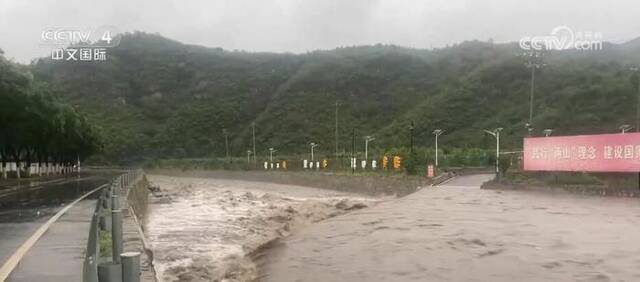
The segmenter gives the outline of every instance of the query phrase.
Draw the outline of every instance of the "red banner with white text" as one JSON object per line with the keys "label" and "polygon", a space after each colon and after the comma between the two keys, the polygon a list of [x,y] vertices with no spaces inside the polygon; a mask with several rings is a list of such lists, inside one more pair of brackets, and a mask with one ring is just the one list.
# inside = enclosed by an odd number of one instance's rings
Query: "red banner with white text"
{"label": "red banner with white text", "polygon": [[531,171],[579,171],[602,172],[640,172],[640,133],[612,134],[568,136],[550,137],[533,137],[524,139],[524,170]]}

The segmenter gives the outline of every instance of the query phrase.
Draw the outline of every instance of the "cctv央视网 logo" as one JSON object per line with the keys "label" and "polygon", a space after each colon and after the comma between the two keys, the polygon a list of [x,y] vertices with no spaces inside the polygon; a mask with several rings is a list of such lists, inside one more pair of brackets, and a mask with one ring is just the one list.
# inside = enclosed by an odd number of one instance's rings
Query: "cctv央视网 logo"
{"label": "cctv\u592e\u89c6\u7f51 logo", "polygon": [[603,50],[602,32],[597,32],[585,31],[575,32],[570,28],[566,26],[558,26],[551,31],[550,35],[544,36],[522,37],[519,42],[520,47],[524,50],[530,51],[531,50],[539,51],[544,50],[564,50],[568,49],[583,50]]}

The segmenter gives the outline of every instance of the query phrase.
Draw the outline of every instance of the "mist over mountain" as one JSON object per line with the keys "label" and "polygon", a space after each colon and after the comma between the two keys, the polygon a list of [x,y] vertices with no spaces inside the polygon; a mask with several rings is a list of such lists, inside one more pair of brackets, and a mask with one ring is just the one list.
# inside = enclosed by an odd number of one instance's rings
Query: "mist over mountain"
{"label": "mist over mountain", "polygon": [[[87,114],[106,138],[103,152],[95,161],[138,160],[157,158],[225,156],[224,129],[228,132],[233,156],[243,156],[251,146],[251,124],[255,121],[258,156],[266,156],[268,147],[276,147],[282,155],[306,152],[310,141],[320,143],[319,155],[332,155],[335,151],[335,109],[338,102],[340,151],[351,150],[351,134],[355,130],[360,148],[363,135],[377,136],[374,151],[409,146],[409,124],[415,123],[415,145],[432,147],[434,128],[446,130],[438,142],[445,148],[494,148],[494,139],[481,130],[503,126],[503,143],[506,149],[520,149],[529,115],[530,71],[518,45],[471,41],[440,49],[428,50],[386,45],[344,47],[300,54],[252,53],[188,45],[154,34],[137,32],[125,34],[119,46],[109,49],[107,62],[63,62],[42,58],[29,66],[37,79],[48,82],[59,96]],[[536,72],[534,107],[534,134],[541,135],[544,128],[552,128],[555,135],[613,133],[620,124],[635,124],[639,76],[629,68],[640,63],[640,38],[623,44],[605,44],[601,51],[549,51],[544,56],[545,66]]]}

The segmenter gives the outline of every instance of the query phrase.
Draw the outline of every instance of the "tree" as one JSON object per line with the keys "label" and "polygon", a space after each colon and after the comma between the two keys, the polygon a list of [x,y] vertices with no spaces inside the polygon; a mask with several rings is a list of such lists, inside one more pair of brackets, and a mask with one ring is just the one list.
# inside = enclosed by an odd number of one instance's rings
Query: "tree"
{"label": "tree", "polygon": [[80,114],[72,107],[56,101],[51,94],[47,85],[34,80],[32,75],[23,68],[5,59],[0,52],[0,109],[0,156],[2,177],[7,178],[7,162],[11,160],[17,164],[16,177],[20,178],[22,169],[28,172],[33,161],[37,160],[39,169],[46,163],[51,162],[64,166],[70,166],[76,160],[85,158],[99,149],[99,140],[95,130],[84,115]]}

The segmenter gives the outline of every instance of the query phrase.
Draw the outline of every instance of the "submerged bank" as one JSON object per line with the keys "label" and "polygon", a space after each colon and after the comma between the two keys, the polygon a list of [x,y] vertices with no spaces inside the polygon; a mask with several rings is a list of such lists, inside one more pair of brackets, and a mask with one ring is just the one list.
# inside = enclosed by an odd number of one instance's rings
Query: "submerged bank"
{"label": "submerged bank", "polygon": [[625,197],[640,197],[640,182],[636,173],[597,173],[575,172],[531,172],[513,171],[507,173],[499,178],[487,182],[482,185],[482,189],[509,190],[519,190],[540,191],[558,193],[566,193],[584,195]]}
{"label": "submerged bank", "polygon": [[259,182],[207,178],[177,177],[157,175],[148,175],[150,181],[156,188],[149,202],[149,212],[146,222],[146,232],[154,253],[154,263],[159,281],[251,281],[258,278],[255,265],[247,256],[251,252],[276,239],[284,237],[309,224],[375,204],[381,200],[349,193],[298,186]]}
{"label": "submerged bank", "polygon": [[154,169],[152,170],[147,170],[147,173],[173,176],[244,180],[274,183],[289,185],[297,185],[345,192],[362,194],[372,196],[387,196],[391,195],[400,197],[405,196],[414,192],[420,187],[426,186],[435,182],[443,181],[451,177],[451,174],[443,174],[441,178],[431,180],[421,176],[409,176],[402,173],[380,174],[364,174],[338,173],[318,171],[307,171],[303,172],[285,171],[258,171],[254,170],[250,171],[230,170],[190,170],[168,169]]}

